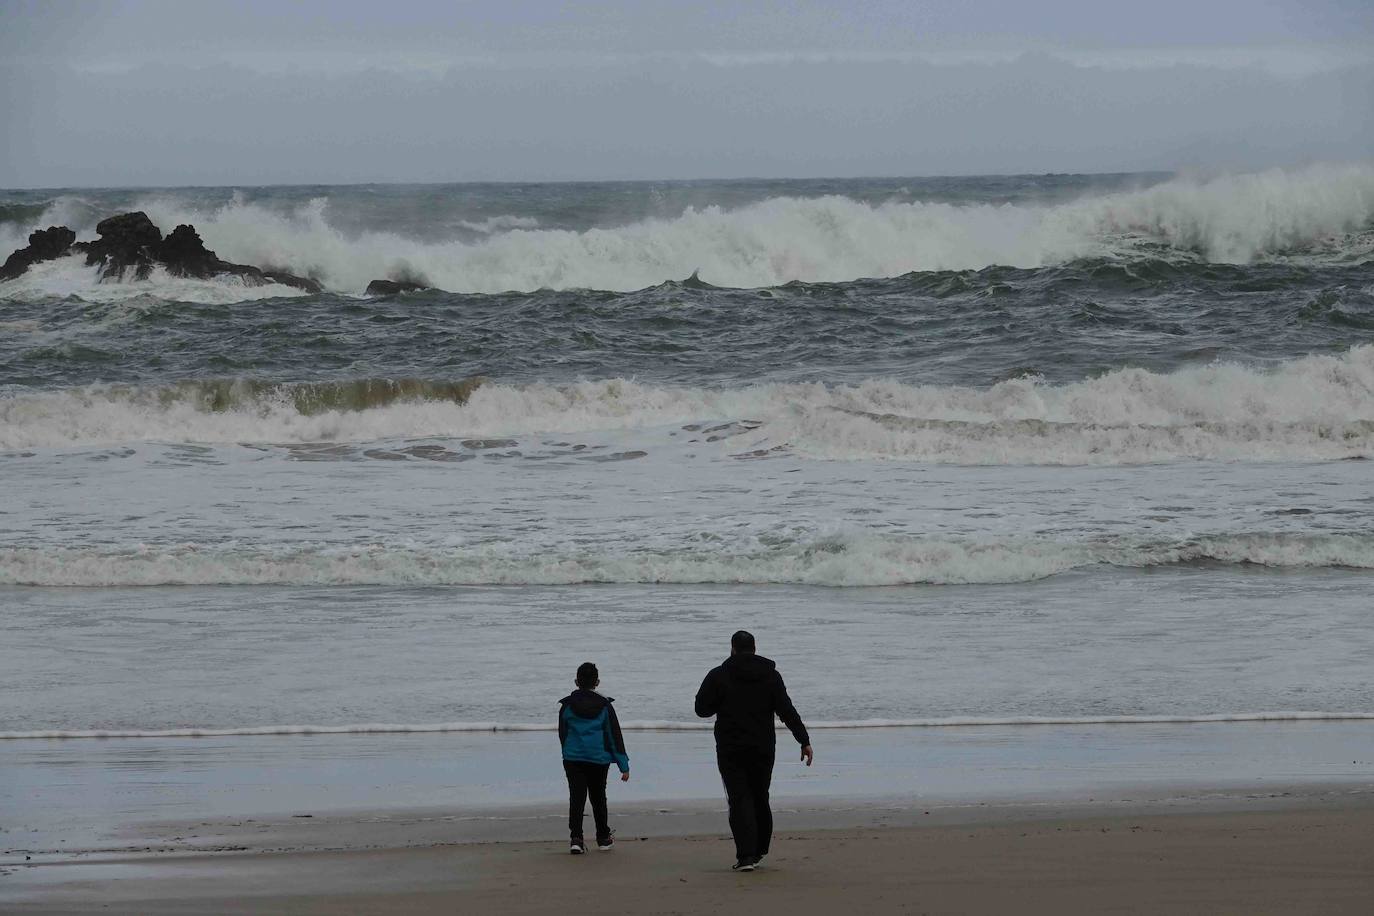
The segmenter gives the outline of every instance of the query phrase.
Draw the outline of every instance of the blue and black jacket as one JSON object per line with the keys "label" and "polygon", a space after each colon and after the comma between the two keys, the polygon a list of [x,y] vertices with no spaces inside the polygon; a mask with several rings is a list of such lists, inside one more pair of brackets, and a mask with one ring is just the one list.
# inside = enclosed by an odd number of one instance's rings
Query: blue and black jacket
{"label": "blue and black jacket", "polygon": [[604,764],[615,763],[622,773],[629,773],[629,762],[620,725],[610,698],[591,690],[579,689],[560,701],[558,730],[564,760]]}

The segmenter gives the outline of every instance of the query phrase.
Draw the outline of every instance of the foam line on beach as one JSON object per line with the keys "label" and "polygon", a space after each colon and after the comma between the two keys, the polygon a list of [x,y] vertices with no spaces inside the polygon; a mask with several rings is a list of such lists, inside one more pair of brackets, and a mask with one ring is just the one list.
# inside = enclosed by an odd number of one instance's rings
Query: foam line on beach
{"label": "foam line on beach", "polygon": [[[275,725],[219,728],[56,730],[12,731],[0,732],[0,740],[51,740],[169,738],[456,733],[502,733],[555,731],[556,726],[539,723],[456,722],[407,724],[370,723],[346,725]],[[1374,712],[1272,711],[1268,712],[1191,715],[1113,715],[1082,717],[1062,716],[970,717],[821,721],[808,724],[810,730],[989,727],[1240,723],[1318,721],[1374,721]],[[704,731],[713,728],[710,722],[666,721],[633,721],[622,723],[624,731]]]}

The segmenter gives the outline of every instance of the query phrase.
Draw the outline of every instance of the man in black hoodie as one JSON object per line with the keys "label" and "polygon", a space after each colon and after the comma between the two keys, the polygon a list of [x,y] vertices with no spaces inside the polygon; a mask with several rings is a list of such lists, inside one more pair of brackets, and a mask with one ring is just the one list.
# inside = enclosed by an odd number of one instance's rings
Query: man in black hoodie
{"label": "man in black hoodie", "polygon": [[774,717],[781,718],[801,746],[801,759],[810,767],[814,758],[807,730],[791,701],[774,662],[756,654],[754,635],[740,630],[731,637],[731,657],[707,674],[694,700],[698,717],[717,717],[714,727],[718,766],[729,802],[729,822],[736,846],[736,870],[752,871],[768,852],[773,827],[769,796],[776,744]]}

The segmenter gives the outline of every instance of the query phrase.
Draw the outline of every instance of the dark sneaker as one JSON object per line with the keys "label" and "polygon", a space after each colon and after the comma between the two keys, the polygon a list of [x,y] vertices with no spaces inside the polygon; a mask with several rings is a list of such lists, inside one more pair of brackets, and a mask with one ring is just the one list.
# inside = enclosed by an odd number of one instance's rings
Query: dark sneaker
{"label": "dark sneaker", "polygon": [[614,830],[603,836],[597,838],[597,845],[599,850],[603,851],[610,850],[614,844]]}
{"label": "dark sneaker", "polygon": [[759,860],[756,856],[750,858],[740,859],[732,866],[732,870],[744,872],[752,872],[757,867]]}
{"label": "dark sneaker", "polygon": [[585,851],[585,842],[580,838],[573,838],[570,843],[570,853],[574,855],[582,855]]}

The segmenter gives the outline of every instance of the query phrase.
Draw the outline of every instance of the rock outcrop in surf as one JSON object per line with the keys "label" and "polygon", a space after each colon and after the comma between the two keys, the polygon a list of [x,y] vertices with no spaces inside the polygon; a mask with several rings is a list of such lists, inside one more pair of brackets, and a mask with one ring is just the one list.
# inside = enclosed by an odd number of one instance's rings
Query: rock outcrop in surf
{"label": "rock outcrop in surf", "polygon": [[99,238],[94,241],[74,244],[73,250],[85,254],[87,266],[100,266],[101,280],[119,280],[132,273],[132,279],[145,280],[159,259],[158,255],[163,239],[160,229],[141,210],[108,218],[98,223],[96,228]]}
{"label": "rock outcrop in surf", "polygon": [[64,226],[54,226],[44,230],[37,230],[29,235],[27,246],[13,252],[0,268],[0,281],[11,280],[23,274],[33,264],[55,259],[68,253],[76,238],[76,233]]}
{"label": "rock outcrop in surf", "polygon": [[233,275],[249,285],[279,284],[312,293],[322,292],[322,287],[316,281],[284,272],[224,261],[207,248],[192,225],[182,223],[164,238],[161,231],[143,211],[136,211],[107,218],[96,225],[97,240],[77,243],[75,233],[67,227],[53,227],[30,234],[27,248],[16,250],[0,269],[0,281],[19,277],[33,264],[73,254],[84,254],[87,266],[99,266],[101,281],[128,279],[146,280],[155,267],[163,267],[171,276],[207,279]]}

